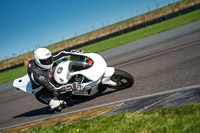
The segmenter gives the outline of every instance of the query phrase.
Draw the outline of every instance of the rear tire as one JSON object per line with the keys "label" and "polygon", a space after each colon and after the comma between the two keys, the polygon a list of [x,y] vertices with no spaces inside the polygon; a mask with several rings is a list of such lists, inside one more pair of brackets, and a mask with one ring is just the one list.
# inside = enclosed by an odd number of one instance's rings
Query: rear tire
{"label": "rear tire", "polygon": [[132,86],[134,83],[134,78],[128,73],[124,71],[116,69],[112,77],[111,76],[111,80],[117,83],[117,85],[115,86],[108,86],[109,88],[118,89],[125,89],[131,87],[132,87]]}

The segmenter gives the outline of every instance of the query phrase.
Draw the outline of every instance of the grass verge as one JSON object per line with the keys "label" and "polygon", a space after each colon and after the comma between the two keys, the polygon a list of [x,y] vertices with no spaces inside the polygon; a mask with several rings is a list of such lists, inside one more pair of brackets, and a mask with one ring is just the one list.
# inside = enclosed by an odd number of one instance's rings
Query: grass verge
{"label": "grass verge", "polygon": [[153,112],[137,113],[128,113],[128,112],[120,114],[115,115],[101,116],[88,120],[80,120],[74,123],[58,126],[51,126],[44,128],[37,128],[30,130],[24,132],[28,133],[50,133],[48,132],[55,133],[73,133],[77,132],[84,133],[106,133],[104,132],[113,133],[168,133],[199,133],[200,131],[200,120],[199,122],[200,116],[200,103],[195,103],[197,104],[190,104],[182,107],[164,108]]}
{"label": "grass verge", "polygon": [[0,73],[0,83],[2,83],[10,81],[22,76],[26,74],[27,74],[27,67],[25,66],[21,66],[23,67],[20,67],[13,69],[3,72]]}
{"label": "grass verge", "polygon": [[144,28],[131,32],[106,40],[90,45],[80,48],[83,49],[87,52],[89,51],[94,52],[100,52],[111,48],[125,44],[136,40],[142,39],[142,38],[150,36],[167,30],[172,29],[179,26],[195,21],[200,19],[200,9],[177,17],[160,23],[149,26],[145,28]]}
{"label": "grass verge", "polygon": [[[79,49],[83,49],[87,52],[99,52],[113,48],[136,40],[142,39],[142,38],[156,34],[170,29],[186,24],[200,19],[200,9],[195,11],[194,11],[177,17],[160,23],[153,25],[125,34],[106,40],[93,44],[81,48]],[[19,67],[19,68],[0,73],[0,83],[8,82],[9,81],[24,75],[26,72],[25,67]]]}

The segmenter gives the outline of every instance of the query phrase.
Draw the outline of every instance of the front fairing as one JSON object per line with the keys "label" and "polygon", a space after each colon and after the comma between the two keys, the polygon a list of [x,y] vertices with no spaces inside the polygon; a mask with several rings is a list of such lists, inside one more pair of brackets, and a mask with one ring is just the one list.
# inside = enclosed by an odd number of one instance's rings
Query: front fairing
{"label": "front fairing", "polygon": [[82,75],[88,79],[89,80],[96,81],[105,73],[107,65],[105,61],[100,55],[93,53],[86,53],[88,54],[74,55],[69,58],[69,60],[61,62],[56,68],[54,72],[54,77],[57,83],[62,84],[67,84],[71,77],[75,76],[76,75]]}
{"label": "front fairing", "polygon": [[67,84],[71,77],[69,67],[70,61],[66,61],[62,62],[56,66],[55,70],[54,71],[54,79],[57,83],[62,85]]}
{"label": "front fairing", "polygon": [[88,53],[84,55],[89,58],[90,58],[93,62],[92,66],[87,69],[82,70],[78,71],[72,71],[71,73],[72,77],[74,75],[80,74],[84,76],[89,80],[96,81],[101,77],[102,77],[102,74],[103,76],[106,70],[107,66],[107,65],[105,61],[100,55],[93,53]]}

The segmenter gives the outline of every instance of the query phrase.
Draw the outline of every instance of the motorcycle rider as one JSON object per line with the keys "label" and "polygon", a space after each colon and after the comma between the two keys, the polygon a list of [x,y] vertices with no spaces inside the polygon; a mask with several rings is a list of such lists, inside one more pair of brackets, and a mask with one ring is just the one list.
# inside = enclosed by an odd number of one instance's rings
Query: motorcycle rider
{"label": "motorcycle rider", "polygon": [[[32,88],[33,88],[36,99],[37,99],[41,102],[50,106],[51,110],[56,111],[62,111],[60,110],[68,104],[66,102],[70,100],[70,98],[68,92],[72,91],[72,86],[70,85],[63,85],[61,86],[57,84],[54,82],[52,73],[53,71],[52,66],[53,68],[53,58],[51,52],[46,48],[39,48],[34,51],[34,60],[29,63],[28,68],[28,74],[31,81]],[[64,98],[63,96],[64,94]]]}

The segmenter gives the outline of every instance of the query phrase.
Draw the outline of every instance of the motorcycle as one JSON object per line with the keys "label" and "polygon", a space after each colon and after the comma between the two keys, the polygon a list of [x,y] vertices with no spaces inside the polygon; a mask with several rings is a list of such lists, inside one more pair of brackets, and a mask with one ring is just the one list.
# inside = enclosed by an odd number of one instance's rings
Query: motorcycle
{"label": "motorcycle", "polygon": [[[54,63],[53,80],[55,84],[64,85],[75,83],[76,87],[70,91],[70,94],[72,98],[89,97],[91,97],[101,93],[107,89],[107,88],[118,89],[125,89],[131,87],[134,83],[134,78],[128,73],[124,71],[116,69],[113,67],[108,67],[107,64],[101,55],[94,53],[86,53],[78,51],[68,52],[63,51],[58,54],[58,56],[55,56],[54,60],[56,60]],[[29,78],[28,73],[24,76],[14,80],[13,85],[14,87],[27,93],[33,94],[41,90],[42,89],[41,87],[37,89],[41,89],[39,90],[33,90],[31,86],[31,82]],[[64,56],[58,60],[55,58],[60,56]]]}

